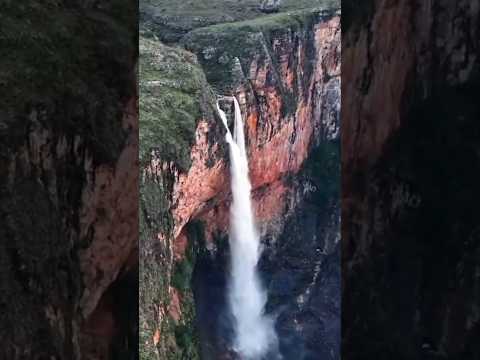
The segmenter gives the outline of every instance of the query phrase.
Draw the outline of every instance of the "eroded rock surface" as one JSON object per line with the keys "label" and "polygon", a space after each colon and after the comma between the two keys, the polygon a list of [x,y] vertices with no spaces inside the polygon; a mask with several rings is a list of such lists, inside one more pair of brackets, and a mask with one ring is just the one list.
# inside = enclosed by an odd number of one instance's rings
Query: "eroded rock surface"
{"label": "eroded rock surface", "polygon": [[[136,192],[138,184],[138,127],[136,102],[134,12],[128,4],[98,6],[89,2],[33,1],[26,3],[6,3],[2,10],[2,52],[0,77],[3,91],[0,109],[0,320],[0,359],[133,359],[137,351],[137,317],[135,305],[138,283],[135,275],[138,268],[137,225]],[[122,301],[112,301],[112,295],[121,296]]]}
{"label": "eroded rock surface", "polygon": [[[246,122],[247,141],[255,211],[265,250],[260,267],[270,295],[268,311],[279,317],[278,330],[282,336],[281,350],[287,359],[309,359],[327,355],[336,359],[339,355],[339,208],[338,201],[340,77],[340,27],[339,14],[334,8],[282,14],[249,22],[216,25],[191,31],[182,40],[182,44],[196,55],[197,63],[205,73],[209,88],[220,94],[234,94],[239,99]],[[214,110],[214,96],[198,103],[203,115],[198,116],[192,132],[188,167],[182,170],[175,159],[165,160],[160,152],[152,152],[145,167],[146,185],[145,192],[146,242],[159,249],[153,250],[165,270],[163,277],[176,291],[164,285],[162,301],[152,304],[157,307],[155,322],[145,319],[147,340],[151,350],[160,354],[174,353],[173,358],[192,351],[200,346],[203,359],[235,358],[230,349],[232,327],[225,304],[226,278],[228,271],[228,231],[230,194],[228,149],[224,140],[225,130]],[[150,196],[158,192],[164,203],[162,209],[152,211]],[[160,225],[149,226],[155,219],[160,219]],[[166,323],[177,329],[173,335]],[[194,323],[190,315],[193,309],[196,314]],[[144,268],[156,266],[154,261]],[[222,104],[231,113],[228,103]],[[201,98],[198,93],[192,97]]]}

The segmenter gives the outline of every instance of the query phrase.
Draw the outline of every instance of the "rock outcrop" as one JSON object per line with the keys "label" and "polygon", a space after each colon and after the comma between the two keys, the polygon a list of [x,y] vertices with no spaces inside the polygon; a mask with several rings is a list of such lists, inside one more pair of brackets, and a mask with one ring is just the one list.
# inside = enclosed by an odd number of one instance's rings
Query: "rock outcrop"
{"label": "rock outcrop", "polygon": [[[190,31],[181,41],[185,48],[196,55],[189,73],[194,74],[199,67],[205,72],[207,88],[202,84],[191,96],[197,99],[199,111],[190,139],[188,166],[181,168],[175,157],[166,160],[161,152],[151,152],[145,164],[144,217],[147,230],[144,241],[157,248],[156,255],[164,266],[166,283],[158,293],[164,295],[160,302],[140,304],[145,308],[145,336],[152,352],[184,354],[200,344],[203,359],[229,358],[231,327],[225,302],[228,249],[229,194],[228,155],[223,126],[214,111],[214,94],[235,94],[240,102],[246,122],[247,141],[255,211],[265,250],[260,269],[269,290],[268,311],[278,315],[278,331],[282,332],[281,350],[286,359],[311,358],[326,355],[337,358],[339,353],[339,185],[340,30],[339,13],[334,9],[280,14],[248,21],[214,25]],[[155,193],[164,198],[163,209],[152,211],[150,196]],[[148,306],[156,307],[155,322],[148,319]],[[154,272],[155,260],[145,267],[145,277]],[[164,323],[173,324],[176,330],[173,337]],[[161,218],[166,219],[163,224],[149,225]],[[165,69],[175,67],[164,62]],[[193,309],[197,320],[191,318]],[[200,92],[208,94],[202,98]]]}
{"label": "rock outcrop", "polygon": [[259,6],[260,11],[267,13],[269,13],[278,12],[280,7],[281,1],[282,0],[262,0]]}
{"label": "rock outcrop", "polygon": [[478,222],[472,218],[478,197],[479,163],[477,146],[479,139],[478,102],[474,100],[479,88],[478,1],[395,2],[376,0],[358,4],[352,0],[344,2],[343,70],[342,135],[342,214],[343,300],[343,358],[348,359],[385,358],[390,357],[414,359],[474,359],[480,356],[477,340],[480,334],[479,301],[480,242],[478,238]]}
{"label": "rock outcrop", "polygon": [[86,2],[35,1],[27,3],[4,3],[0,18],[2,25],[2,50],[0,83],[3,90],[0,108],[0,323],[0,359],[127,359],[137,353],[137,310],[138,232],[137,209],[131,206],[137,201],[138,169],[138,125],[135,69],[136,55],[134,13],[129,5],[97,7]]}

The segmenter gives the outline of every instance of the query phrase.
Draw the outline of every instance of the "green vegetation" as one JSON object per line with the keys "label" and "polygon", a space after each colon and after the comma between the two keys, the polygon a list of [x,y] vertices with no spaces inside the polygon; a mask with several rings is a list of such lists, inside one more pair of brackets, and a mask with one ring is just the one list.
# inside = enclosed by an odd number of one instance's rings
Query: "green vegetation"
{"label": "green vegetation", "polygon": [[[139,313],[140,351],[140,359],[145,360],[157,360],[157,355],[159,350],[155,348],[152,340],[156,328],[161,328],[163,324],[158,324],[158,307],[165,307],[169,299],[168,291],[169,285],[169,266],[168,261],[169,251],[168,247],[158,241],[156,235],[159,230],[159,225],[149,221],[154,217],[147,214],[145,207],[145,194],[147,194],[142,185],[141,192],[141,208],[139,212],[140,238],[140,251],[139,296]],[[168,221],[164,228],[168,232]],[[149,206],[154,206],[154,203],[148,202]]]}
{"label": "green vegetation", "polygon": [[[158,9],[163,13],[167,15],[198,16],[217,16],[219,15],[231,17],[237,21],[260,16],[263,14],[259,9],[260,0],[189,0],[180,2],[173,0],[141,0],[142,5],[151,5]],[[338,0],[283,0],[279,10],[280,12],[304,9],[307,8],[328,8],[340,6]]]}
{"label": "green vegetation", "polygon": [[[141,336],[145,339],[140,350],[143,360],[152,360],[162,358],[173,360],[199,359],[198,352],[198,341],[195,333],[193,296],[190,284],[195,256],[194,248],[189,246],[184,260],[175,264],[170,264],[173,221],[170,210],[173,181],[167,171],[159,178],[146,177],[141,180],[141,200],[140,235],[142,254],[140,277],[141,277],[141,319],[140,328]],[[149,162],[152,151],[163,161],[173,161],[180,170],[186,171],[190,165],[190,149],[193,142],[196,122],[209,111],[213,95],[207,84],[204,73],[196,62],[195,56],[181,49],[166,46],[153,38],[147,39],[141,36],[139,73],[140,85],[140,159],[143,166]],[[169,286],[175,287],[180,293],[181,303],[181,317],[178,323],[168,316],[159,323],[155,309],[168,307],[170,301]],[[156,348],[152,344],[154,329],[160,329],[161,339]],[[159,242],[156,235],[160,232],[167,237]]]}
{"label": "green vegetation", "polygon": [[[148,177],[142,179],[140,187],[140,294],[140,336],[142,340],[140,348],[141,360],[156,360],[160,359],[175,360],[194,360],[199,359],[198,351],[199,345],[194,323],[195,319],[194,302],[191,284],[193,269],[198,250],[197,239],[189,237],[189,243],[183,260],[171,265],[171,248],[173,221],[170,211],[170,197],[173,191],[173,179],[165,172],[163,177],[153,179]],[[170,301],[169,289],[171,286],[179,291],[181,304],[180,318],[178,322],[169,316],[164,317],[162,321],[158,322],[158,308],[166,309]],[[162,337],[156,348],[152,341],[155,329],[159,329]],[[158,241],[157,236],[160,231],[167,237],[162,241]]]}
{"label": "green vegetation", "polygon": [[176,346],[176,352],[171,354],[169,360],[200,360],[199,351],[199,341],[195,324],[195,311],[193,295],[191,289],[189,289],[182,292],[182,319],[180,323],[174,325],[173,330]]}
{"label": "green vegetation", "polygon": [[[295,11],[297,12],[274,14],[239,22],[218,24],[194,30],[183,39],[183,44],[189,49],[202,55],[199,59],[203,61],[212,59],[211,63],[216,62],[218,66],[227,65],[227,61],[218,63],[218,57],[225,52],[226,60],[230,61],[233,57],[237,57],[243,61],[263,50],[264,43],[262,38],[268,38],[276,32],[285,32],[291,30],[299,29],[312,24],[319,13],[310,11]],[[210,47],[211,51],[207,51]]]}
{"label": "green vegetation", "polygon": [[[158,328],[165,337],[170,331],[168,320],[163,320],[159,323],[158,309],[165,309],[170,301],[169,294],[171,267],[171,251],[170,242],[172,237],[173,219],[170,210],[170,204],[174,178],[166,171],[161,177],[142,177],[140,182],[139,237],[140,262],[139,285],[139,327],[141,342],[140,349],[140,359],[145,360],[158,360],[160,355],[170,352],[169,348],[176,348],[174,339],[163,340],[156,348],[153,343],[153,335]],[[164,241],[159,241],[158,236],[160,232],[165,235]]]}
{"label": "green vegetation", "polygon": [[184,259],[180,262],[175,264],[175,268],[172,277],[171,284],[177,289],[183,292],[190,290],[190,284],[193,271],[193,259],[191,254],[187,254]]}
{"label": "green vegetation", "polygon": [[[167,20],[171,17],[171,21],[178,20],[184,28],[191,30],[197,27],[209,25],[222,22],[235,22],[252,19],[265,16],[259,9],[260,0],[189,0],[185,1],[165,0],[141,0],[141,6],[146,12],[155,10]],[[285,12],[306,9],[325,9],[340,8],[340,0],[283,0],[278,12]],[[176,26],[172,22],[171,26]]]}
{"label": "green vegetation", "polygon": [[227,33],[233,35],[239,35],[243,33],[260,32],[271,32],[277,30],[283,30],[287,28],[294,29],[303,27],[305,21],[316,12],[311,10],[298,10],[300,11],[289,12],[267,15],[249,20],[218,24],[203,28],[194,30],[195,34]]}
{"label": "green vegetation", "polygon": [[[250,20],[232,23],[226,23],[214,25],[194,30],[184,37],[182,42],[187,49],[197,54],[206,74],[208,81],[218,93],[227,93],[245,81],[242,69],[250,69],[250,63],[255,59],[260,63],[264,61],[273,61],[273,67],[278,69],[271,47],[273,37],[279,37],[291,31],[301,30],[300,35],[309,36],[307,29],[311,28],[320,16],[329,15],[329,12],[325,13],[321,11],[303,10],[294,12],[269,15]],[[278,81],[277,85],[282,91],[284,109],[281,110],[286,114],[293,110],[297,95],[282,88],[282,84]],[[273,75],[274,79],[278,77]]]}
{"label": "green vegetation", "polygon": [[[0,88],[2,93],[0,107],[9,113],[2,118],[2,128],[8,129],[7,145],[12,146],[21,139],[30,112],[36,110],[50,120],[48,125],[69,135],[83,134],[90,143],[96,160],[102,162],[114,160],[123,146],[123,131],[121,127],[122,108],[124,100],[133,95],[135,88],[132,69],[136,53],[135,35],[132,26],[134,19],[126,5],[119,2],[110,5],[109,13],[95,9],[68,6],[61,0],[41,1],[5,1],[0,16]],[[114,20],[111,13],[121,17]]]}
{"label": "green vegetation", "polygon": [[186,170],[189,166],[189,150],[193,141],[196,122],[202,115],[207,105],[210,94],[204,74],[192,54],[180,49],[168,47],[155,40],[140,37],[140,46],[140,158],[142,162],[148,161],[150,152],[154,150],[158,152],[162,160],[175,161],[181,170]]}
{"label": "green vegetation", "polygon": [[[141,18],[142,22],[141,27],[144,32],[148,34],[154,34],[167,43],[174,43],[179,42],[184,35],[195,29],[222,23],[230,23],[264,17],[266,15],[259,10],[260,0],[245,0],[241,1],[233,0],[193,0],[185,1],[163,0],[143,0],[141,3]],[[279,9],[279,13],[308,9],[320,9],[324,10],[340,8],[340,0],[284,0]]]}
{"label": "green vegetation", "polygon": [[170,360],[194,360],[199,359],[199,341],[196,333],[195,320],[195,314],[194,299],[191,284],[194,265],[197,256],[198,248],[196,242],[189,238],[190,242],[186,250],[185,257],[174,265],[174,269],[171,281],[171,286],[175,287],[180,292],[181,298],[181,308],[182,316],[179,323],[171,322],[176,345],[176,352],[171,354]]}
{"label": "green vegetation", "polygon": [[193,293],[191,285],[194,265],[200,251],[204,251],[203,226],[201,222],[196,221],[187,225],[187,230],[189,242],[184,257],[181,261],[176,263],[172,274],[171,285],[179,291],[181,296],[182,320],[178,323],[172,322],[173,326],[172,331],[175,337],[175,342],[177,346],[176,352],[168,360],[195,360],[200,359],[199,354],[199,341],[195,324],[195,310]]}
{"label": "green vegetation", "polygon": [[[213,94],[210,85],[219,93],[227,91],[238,79],[238,57],[244,70],[254,58],[270,57],[270,38],[297,29],[306,30],[315,23],[319,16],[339,7],[337,0],[285,0],[279,13],[268,15],[258,12],[259,0],[234,1],[222,0],[174,1],[170,0],[142,0],[143,21],[141,34],[139,71],[140,87],[140,159],[143,165],[149,162],[152,151],[163,160],[172,161],[184,172],[190,165],[189,151],[193,142],[196,123],[201,117],[211,118]],[[142,299],[141,312],[149,327],[144,329],[141,321],[141,336],[148,341],[153,335],[152,328],[159,327],[163,337],[156,349],[142,345],[142,360],[155,360],[159,357],[171,360],[199,360],[199,344],[194,323],[195,315],[191,280],[195,262],[199,251],[204,251],[201,223],[188,224],[189,245],[184,259],[177,263],[164,265],[170,258],[169,248],[153,248],[159,229],[171,231],[172,220],[166,195],[171,193],[171,183],[161,183],[166,179],[143,179],[141,187],[142,200],[141,238],[151,243],[150,262],[143,263],[147,287],[143,288],[145,295]],[[181,319],[177,322],[168,316],[159,325],[152,308],[169,303],[168,286],[178,289],[181,299]],[[322,165],[317,169],[312,159],[311,172],[336,171],[331,167],[325,170],[335,153],[336,145],[330,144],[332,148],[321,149],[318,159]],[[325,191],[332,192],[335,181],[330,184],[328,175],[318,173],[319,187],[324,186]],[[285,91],[282,95],[292,109],[296,103],[296,94]],[[181,43],[187,50],[164,45],[158,40],[178,43],[182,37]],[[326,11],[312,11],[313,6]],[[159,273],[158,268],[170,268]],[[200,65],[192,53],[197,54]]]}

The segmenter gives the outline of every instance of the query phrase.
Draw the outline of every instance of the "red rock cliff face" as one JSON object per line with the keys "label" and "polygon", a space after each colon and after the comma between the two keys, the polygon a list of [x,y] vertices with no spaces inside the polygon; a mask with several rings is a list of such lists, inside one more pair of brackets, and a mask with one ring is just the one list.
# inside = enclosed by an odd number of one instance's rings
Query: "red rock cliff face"
{"label": "red rock cliff face", "polygon": [[343,73],[343,92],[342,116],[345,120],[342,129],[342,142],[344,171],[349,173],[354,172],[356,166],[371,166],[378,158],[385,143],[406,119],[406,113],[416,98],[426,98],[434,91],[436,86],[464,84],[472,74],[477,57],[468,44],[475,38],[476,30],[465,23],[466,20],[476,23],[478,16],[478,5],[474,2],[470,4],[466,2],[452,3],[437,1],[418,6],[410,1],[399,2],[393,6],[387,1],[373,1],[375,11],[371,15],[366,24],[353,24],[343,39],[343,62],[348,65]]}
{"label": "red rock cliff face", "polygon": [[[339,133],[338,119],[331,115],[339,105],[337,91],[337,101],[328,98],[339,84],[340,70],[340,31],[339,15],[314,26],[314,35],[311,44],[300,41],[300,35],[288,32],[272,40],[272,53],[260,53],[251,62],[250,67],[241,69],[243,77],[249,80],[234,91],[240,103],[246,124],[250,172],[257,219],[262,223],[268,223],[281,215],[290,189],[282,183],[285,176],[299,171],[314,142],[322,138],[335,138]],[[175,221],[175,236],[179,237],[185,224],[196,218],[216,218],[216,221],[207,221],[210,227],[209,231],[225,231],[228,225],[229,172],[223,137],[218,138],[210,145],[208,138],[213,127],[223,127],[220,121],[199,121],[196,132],[196,140],[191,152],[192,165],[187,174],[179,174],[175,186],[172,209]],[[298,97],[290,113],[281,112],[288,100],[283,95],[284,89],[297,93]],[[308,77],[303,75],[306,61],[312,62],[313,69]],[[307,47],[313,47],[314,59],[307,59]],[[271,77],[277,77],[277,82],[272,82]],[[216,159],[212,165],[208,159]]]}
{"label": "red rock cliff face", "polygon": [[[340,13],[333,10],[281,14],[274,17],[197,29],[186,35],[181,44],[195,54],[210,86],[205,92],[212,91],[220,95],[236,95],[244,116],[255,212],[263,242],[273,244],[279,239],[283,253],[272,260],[285,264],[266,271],[271,278],[278,269],[288,275],[277,275],[285,283],[297,281],[298,292],[288,297],[289,306],[298,310],[286,311],[284,329],[301,332],[306,318],[296,304],[297,294],[302,300],[302,308],[327,308],[307,304],[307,299],[321,281],[320,268],[320,254],[332,253],[338,241],[338,207],[335,201],[327,201],[321,209],[303,200],[317,191],[308,175],[300,175],[314,152],[327,143],[335,150],[339,134],[340,84]],[[165,161],[158,152],[152,151],[150,160],[143,169],[142,212],[144,218],[145,258],[151,260],[143,266],[156,291],[146,291],[142,304],[152,311],[141,320],[145,336],[145,347],[162,356],[173,353],[189,352],[200,345],[204,359],[226,358],[229,339],[220,335],[231,333],[229,329],[221,329],[218,317],[224,312],[225,289],[220,288],[228,271],[225,267],[225,241],[229,224],[230,184],[228,147],[225,140],[225,130],[212,102],[204,104],[202,117],[197,120],[190,152],[190,164],[186,170],[180,170],[175,161]],[[339,340],[332,330],[334,341],[326,340],[321,346],[325,352],[338,352],[334,344]],[[309,253],[290,256],[289,247]],[[194,320],[201,328],[196,335],[192,335]],[[182,339],[172,330],[172,326],[182,332]],[[300,270],[301,274],[292,274],[290,266]],[[229,114],[231,104],[222,103]],[[324,233],[318,232],[319,222],[324,228]],[[308,226],[303,226],[302,220],[308,218]],[[200,344],[195,343],[191,338],[200,338]],[[306,343],[309,336],[299,335]],[[158,278],[167,279],[158,286]],[[149,293],[159,294],[149,299]],[[333,324],[338,318],[324,323]],[[277,250],[270,246],[271,253]],[[335,309],[328,313],[337,314]]]}
{"label": "red rock cliff face", "polygon": [[[479,264],[470,254],[478,254],[478,245],[464,247],[462,238],[473,238],[476,225],[460,213],[474,205],[467,200],[475,193],[469,179],[477,179],[475,157],[467,148],[471,140],[461,135],[478,131],[472,116],[472,106],[478,66],[478,32],[479,2],[463,1],[454,2],[438,0],[426,2],[375,0],[364,4],[369,14],[361,13],[359,6],[347,1],[344,7],[345,18],[353,19],[343,36],[342,122],[342,244],[344,297],[343,329],[345,348],[344,357],[349,359],[382,358],[395,353],[404,358],[477,358],[479,353],[472,339],[479,334],[477,297],[472,290],[479,283],[470,274],[478,272]],[[467,177],[462,177],[463,170],[471,174]],[[461,274],[454,269],[469,269]],[[470,189],[465,198],[462,189]],[[457,135],[465,139],[457,142]],[[456,179],[450,183],[447,178]]]}
{"label": "red rock cliff face", "polygon": [[[334,141],[339,138],[340,76],[340,13],[310,15],[303,25],[285,26],[281,30],[263,33],[252,31],[245,35],[254,50],[239,58],[226,39],[211,41],[209,32],[199,41],[185,42],[191,45],[209,78],[217,73],[214,67],[229,59],[228,72],[220,81],[231,84],[225,92],[235,95],[239,101],[245,121],[254,209],[262,237],[278,238],[285,229],[287,217],[295,213],[297,205],[312,190],[291,180],[302,170],[314,147],[323,142]],[[188,252],[195,242],[191,233],[191,224],[202,223],[202,235],[210,254],[216,256],[220,253],[218,240],[228,233],[230,194],[228,149],[225,140],[225,130],[220,119],[212,112],[212,116],[205,116],[197,121],[194,140],[190,151],[191,165],[186,173],[179,171],[174,162],[166,162],[156,156],[144,169],[144,176],[155,181],[164,191],[167,215],[159,216],[164,219],[170,216],[172,221],[166,221],[155,236],[162,251],[158,260],[166,278],[177,279],[179,264],[189,263]],[[161,324],[168,322],[185,323],[185,313],[192,304],[191,292],[168,287],[164,299],[157,305],[154,336],[146,341],[155,345],[161,355],[170,352],[168,328]],[[338,242],[336,227],[338,219],[333,214],[331,244]],[[225,355],[225,349],[218,354],[204,354],[207,359]],[[213,320],[204,320],[200,315],[199,321],[208,324]],[[315,273],[314,269],[309,269],[307,278]],[[305,286],[313,289],[315,280]],[[223,297],[224,293],[216,295],[217,300]],[[199,46],[204,40],[208,46]]]}

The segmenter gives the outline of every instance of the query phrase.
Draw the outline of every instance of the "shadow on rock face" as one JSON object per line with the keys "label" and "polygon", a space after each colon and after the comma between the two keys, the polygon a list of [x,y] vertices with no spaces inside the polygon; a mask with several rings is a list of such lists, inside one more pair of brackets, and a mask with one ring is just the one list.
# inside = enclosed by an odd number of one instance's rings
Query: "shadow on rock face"
{"label": "shadow on rock face", "polygon": [[[347,229],[346,237],[356,237],[356,241],[363,246],[368,241],[362,234],[369,234],[366,257],[345,272],[344,289],[344,342],[351,359],[384,358],[395,352],[399,358],[420,359],[478,359],[480,355],[480,343],[471,341],[478,333],[478,315],[474,309],[480,301],[478,290],[480,281],[477,275],[480,270],[480,232],[477,213],[480,176],[480,136],[478,92],[479,82],[463,86],[443,88],[424,100],[419,100],[408,114],[403,126],[391,139],[374,169],[366,174],[365,188],[356,190],[356,196],[365,198],[366,205],[358,228]],[[372,329],[367,336],[365,328]]]}
{"label": "shadow on rock face", "polygon": [[234,339],[234,319],[230,311],[228,303],[228,292],[229,256],[228,241],[226,237],[221,239],[217,239],[217,243],[226,245],[219,248],[216,253],[202,252],[197,258],[192,279],[192,283],[195,301],[197,329],[200,339],[202,358],[212,360],[280,360],[282,359],[277,349],[273,349],[261,359],[244,359],[233,349]]}
{"label": "shadow on rock face", "polygon": [[100,300],[96,308],[86,321],[82,328],[82,345],[84,348],[84,359],[137,360],[139,352],[138,343],[139,339],[138,334],[138,263],[131,269],[122,275],[109,287]]}
{"label": "shadow on rock face", "polygon": [[201,351],[203,359],[235,359],[233,354],[230,350],[233,339],[233,320],[228,310],[227,297],[227,269],[228,263],[227,254],[225,249],[219,249],[217,253],[202,252],[197,258],[192,279],[192,284],[195,302],[197,329],[199,334],[201,346]]}

